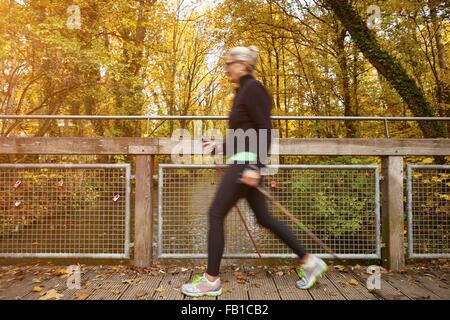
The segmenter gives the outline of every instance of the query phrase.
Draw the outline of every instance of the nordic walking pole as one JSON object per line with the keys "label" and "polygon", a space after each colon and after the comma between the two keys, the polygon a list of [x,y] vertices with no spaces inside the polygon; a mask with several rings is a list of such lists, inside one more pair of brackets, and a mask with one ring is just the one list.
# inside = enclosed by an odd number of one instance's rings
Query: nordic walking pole
{"label": "nordic walking pole", "polygon": [[262,257],[254,239],[249,229],[245,219],[241,211],[237,205],[233,206],[235,207],[239,215],[243,225],[250,239],[253,244],[255,250],[260,260]]}
{"label": "nordic walking pole", "polygon": [[[326,251],[333,256],[333,258],[342,262],[344,261],[336,255],[333,250],[322,241],[313,233],[302,223],[293,215],[279,202],[267,191],[263,187],[259,186],[255,188],[257,188],[265,197],[271,201],[287,216],[303,230],[314,240]],[[364,279],[363,279],[355,272],[354,272],[352,268],[348,266],[345,267],[350,271],[354,277],[358,279],[360,283],[364,283]],[[376,289],[374,290],[369,290],[366,286],[366,289],[380,299],[385,299],[383,295]]]}
{"label": "nordic walking pole", "polygon": [[287,216],[303,230],[321,246],[326,251],[330,254],[336,259],[341,260],[332,250],[330,247],[329,247],[322,241],[303,224],[282,205],[268,192],[264,189],[262,187],[258,186],[257,188],[264,196],[270,200]]}

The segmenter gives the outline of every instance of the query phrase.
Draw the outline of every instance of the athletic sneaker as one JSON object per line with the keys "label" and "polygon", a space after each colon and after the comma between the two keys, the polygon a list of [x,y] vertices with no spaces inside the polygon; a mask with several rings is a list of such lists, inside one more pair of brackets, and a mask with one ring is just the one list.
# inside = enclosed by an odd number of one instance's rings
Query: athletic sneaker
{"label": "athletic sneaker", "polygon": [[302,289],[308,289],[312,287],[319,277],[321,277],[326,272],[328,268],[326,263],[321,259],[313,255],[310,255],[306,263],[300,269],[296,269],[298,274],[301,279],[296,282],[296,287]]}
{"label": "athletic sneaker", "polygon": [[193,297],[208,296],[219,296],[222,292],[220,277],[213,282],[209,281],[204,274],[201,276],[195,275],[192,283],[182,285],[181,290],[185,295]]}

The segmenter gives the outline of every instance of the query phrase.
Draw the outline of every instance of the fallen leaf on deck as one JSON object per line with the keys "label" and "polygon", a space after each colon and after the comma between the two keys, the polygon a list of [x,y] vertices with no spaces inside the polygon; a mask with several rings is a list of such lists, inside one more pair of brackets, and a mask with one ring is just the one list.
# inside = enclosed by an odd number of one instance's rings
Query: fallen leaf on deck
{"label": "fallen leaf on deck", "polygon": [[180,272],[185,272],[189,270],[190,269],[182,267],[180,270],[182,271]]}
{"label": "fallen leaf on deck", "polygon": [[34,283],[40,283],[41,282],[40,278],[35,278],[31,281]]}
{"label": "fallen leaf on deck", "polygon": [[352,285],[356,286],[360,283],[355,279],[353,278],[348,282]]}
{"label": "fallen leaf on deck", "polygon": [[55,289],[51,289],[42,295],[39,299],[40,300],[59,300],[63,295],[58,293]]}
{"label": "fallen leaf on deck", "polygon": [[35,292],[40,292],[44,289],[42,287],[36,286],[35,286],[32,291]]}
{"label": "fallen leaf on deck", "polygon": [[161,293],[165,291],[165,288],[160,287],[154,290],[157,291],[155,292]]}
{"label": "fallen leaf on deck", "polygon": [[283,276],[284,272],[283,274],[283,271],[278,271],[276,274],[279,276]]}
{"label": "fallen leaf on deck", "polygon": [[120,270],[121,269],[117,266],[115,266],[111,268],[111,273],[118,273]]}
{"label": "fallen leaf on deck", "polygon": [[178,271],[176,267],[172,267],[174,268],[170,268],[166,271],[170,274],[173,275],[177,273],[178,273]]}
{"label": "fallen leaf on deck", "polygon": [[196,266],[195,269],[200,270],[206,270],[206,266],[204,265],[200,265],[202,266]]}
{"label": "fallen leaf on deck", "polygon": [[234,275],[236,277],[237,281],[237,283],[242,284],[246,283],[247,279],[247,277],[241,272],[235,272]]}
{"label": "fallen leaf on deck", "polygon": [[110,291],[115,295],[119,295],[120,293],[120,291],[115,289]]}
{"label": "fallen leaf on deck", "polygon": [[339,271],[341,272],[346,271],[346,267],[341,265],[335,265],[334,268]]}
{"label": "fallen leaf on deck", "polygon": [[123,280],[122,283],[127,284],[131,284],[129,285],[135,284],[137,283],[137,279],[125,279],[127,280]]}
{"label": "fallen leaf on deck", "polygon": [[139,291],[137,292],[136,292],[135,296],[136,298],[140,298],[148,294],[144,291]]}
{"label": "fallen leaf on deck", "polygon": [[85,291],[78,291],[73,294],[73,299],[76,300],[85,300],[89,295],[89,293]]}
{"label": "fallen leaf on deck", "polygon": [[62,278],[67,277],[69,274],[69,270],[65,268],[63,268],[56,270],[54,273],[55,276],[58,276]]}

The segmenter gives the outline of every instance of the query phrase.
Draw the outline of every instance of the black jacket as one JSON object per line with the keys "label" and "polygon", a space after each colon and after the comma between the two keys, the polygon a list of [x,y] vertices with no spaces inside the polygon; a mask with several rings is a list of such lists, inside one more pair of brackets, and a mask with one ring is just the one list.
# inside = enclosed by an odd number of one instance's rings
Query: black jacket
{"label": "black jacket", "polygon": [[[269,152],[271,143],[271,131],[272,127],[270,118],[272,103],[271,98],[261,83],[250,75],[246,75],[240,78],[240,85],[236,92],[231,111],[229,115],[229,129],[235,130],[242,129],[245,133],[249,129],[256,129],[258,150],[251,149],[249,143],[249,139],[246,139],[245,150],[239,150],[237,144],[237,138],[233,135],[229,133],[223,146],[223,151],[227,158],[238,152],[244,151],[257,152],[257,166],[262,168],[267,160],[266,156]],[[234,137],[234,149],[231,154],[225,147],[233,142]],[[266,129],[266,134],[258,130],[260,129]],[[260,146],[260,140],[264,145]],[[260,147],[263,148],[267,150],[260,150]]]}

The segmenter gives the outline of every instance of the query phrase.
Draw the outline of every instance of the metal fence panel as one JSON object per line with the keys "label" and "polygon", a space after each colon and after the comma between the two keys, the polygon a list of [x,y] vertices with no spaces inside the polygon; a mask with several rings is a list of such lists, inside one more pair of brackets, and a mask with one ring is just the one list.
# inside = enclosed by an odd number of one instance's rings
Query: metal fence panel
{"label": "metal fence panel", "polygon": [[450,258],[450,187],[450,165],[407,165],[407,201],[408,223],[408,256],[411,258]]}
{"label": "metal fence panel", "polygon": [[130,164],[0,164],[0,257],[24,257],[67,258],[71,257],[84,258],[129,258],[130,234]]}
{"label": "metal fence panel", "polygon": [[[272,194],[342,258],[380,258],[380,238],[379,171],[377,165],[279,165],[278,173],[264,177],[263,184]],[[220,177],[213,165],[189,165],[161,164],[159,168],[158,249],[158,258],[205,258],[207,242],[207,213]],[[269,231],[259,226],[252,211],[244,200],[240,200],[238,204],[264,258],[288,258],[295,257],[291,250]],[[225,218],[225,248],[224,257],[257,257],[235,208]],[[270,202],[269,207],[273,215],[291,228],[297,237],[311,252],[323,257],[332,257],[327,254],[301,230],[297,227]]]}

